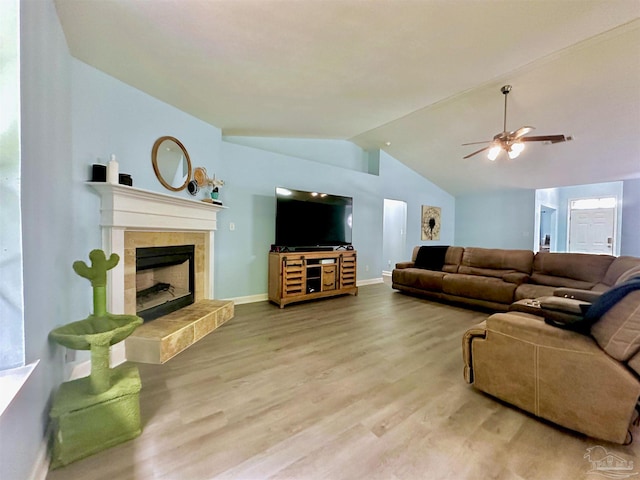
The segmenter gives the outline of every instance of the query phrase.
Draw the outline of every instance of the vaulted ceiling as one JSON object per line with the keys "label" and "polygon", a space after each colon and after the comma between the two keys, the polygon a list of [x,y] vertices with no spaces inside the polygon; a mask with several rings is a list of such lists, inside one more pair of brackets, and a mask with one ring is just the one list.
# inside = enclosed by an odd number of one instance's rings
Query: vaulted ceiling
{"label": "vaulted ceiling", "polygon": [[[366,0],[54,0],[72,56],[120,80],[222,129],[223,135],[347,139],[366,149],[380,148],[454,195],[499,188],[540,188],[640,178],[640,1],[636,0]],[[489,161],[483,153],[463,161],[462,157],[480,147],[461,147],[461,143],[489,140],[503,128],[503,98],[499,87],[511,83],[507,130],[532,124],[535,135],[563,133],[575,137],[571,142],[551,145],[530,143],[518,159]]]}

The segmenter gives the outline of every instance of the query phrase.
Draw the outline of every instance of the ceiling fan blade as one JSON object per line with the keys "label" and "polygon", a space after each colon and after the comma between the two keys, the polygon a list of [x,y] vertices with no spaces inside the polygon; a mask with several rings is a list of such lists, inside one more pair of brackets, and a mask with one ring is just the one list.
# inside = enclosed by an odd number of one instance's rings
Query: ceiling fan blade
{"label": "ceiling fan blade", "polygon": [[474,145],[478,144],[489,143],[493,141],[491,140],[487,140],[489,141],[483,141],[467,143],[462,144],[462,146]]}
{"label": "ceiling fan blade", "polygon": [[527,126],[523,126],[514,132],[511,136],[514,139],[518,139],[522,137],[533,130],[535,130],[535,127]]}
{"label": "ceiling fan blade", "polygon": [[487,146],[472,153],[463,157],[463,159],[465,159],[470,158],[470,157],[487,150],[490,148],[491,148],[491,146]]}
{"label": "ceiling fan blade", "polygon": [[550,135],[536,136],[524,137],[520,138],[520,142],[542,142],[557,143],[564,142],[568,139],[564,136],[566,135],[559,134],[557,135]]}

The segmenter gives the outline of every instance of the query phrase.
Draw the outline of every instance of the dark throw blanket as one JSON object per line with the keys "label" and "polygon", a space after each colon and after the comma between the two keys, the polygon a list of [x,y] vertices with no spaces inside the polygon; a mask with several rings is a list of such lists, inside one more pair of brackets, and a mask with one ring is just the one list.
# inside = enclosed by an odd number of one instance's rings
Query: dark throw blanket
{"label": "dark throw blanket", "polygon": [[640,289],[640,276],[634,277],[620,284],[613,287],[601,295],[587,310],[584,316],[584,320],[592,324],[598,320],[619,301],[628,294],[633,291]]}
{"label": "dark throw blanket", "polygon": [[418,268],[436,271],[441,271],[445,263],[445,258],[448,246],[421,246],[416,257],[414,264],[416,268]]}
{"label": "dark throw blanket", "polygon": [[640,275],[613,287],[604,293],[594,302],[590,305],[581,305],[583,312],[583,316],[570,320],[564,321],[553,319],[545,318],[546,323],[553,326],[564,329],[572,330],[582,334],[589,335],[592,326],[608,311],[618,302],[628,294],[636,290],[640,290]]}

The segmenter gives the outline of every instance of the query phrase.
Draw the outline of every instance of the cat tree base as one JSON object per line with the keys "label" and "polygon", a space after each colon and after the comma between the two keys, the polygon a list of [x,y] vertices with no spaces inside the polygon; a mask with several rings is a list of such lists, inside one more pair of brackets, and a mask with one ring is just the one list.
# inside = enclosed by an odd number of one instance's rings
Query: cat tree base
{"label": "cat tree base", "polygon": [[91,393],[90,378],[86,377],[63,383],[55,396],[50,414],[54,434],[51,465],[52,469],[58,468],[136,437],[141,433],[139,398],[141,383],[138,370],[135,366],[123,365],[111,370],[111,387],[103,393],[97,394]]}

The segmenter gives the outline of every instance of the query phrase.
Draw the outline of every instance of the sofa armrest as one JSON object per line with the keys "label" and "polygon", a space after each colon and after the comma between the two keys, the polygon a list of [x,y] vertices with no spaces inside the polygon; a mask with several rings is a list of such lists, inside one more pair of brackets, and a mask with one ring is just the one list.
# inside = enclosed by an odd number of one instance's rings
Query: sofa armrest
{"label": "sofa armrest", "polygon": [[603,292],[599,292],[587,290],[570,288],[566,287],[561,287],[554,290],[553,295],[557,297],[564,297],[570,299],[581,300],[585,302],[593,303],[601,296]]}
{"label": "sofa armrest", "polygon": [[476,388],[534,414],[558,424],[594,437],[617,443],[624,443],[627,439],[627,430],[634,417],[635,407],[640,391],[640,383],[626,365],[613,359],[602,350],[592,337],[548,325],[539,317],[522,313],[497,313],[487,319],[486,338],[474,340],[472,350],[473,384]]}
{"label": "sofa armrest", "polygon": [[398,264],[397,262],[395,268],[398,269],[412,268],[416,265],[415,264],[414,262],[399,262]]}
{"label": "sofa armrest", "polygon": [[486,338],[486,321],[479,324],[468,329],[464,334],[462,340],[462,347],[464,366],[464,377],[466,382],[470,384],[473,383],[472,354],[472,347],[471,345],[474,339],[479,338],[483,339]]}
{"label": "sofa armrest", "polygon": [[563,349],[569,349],[586,353],[595,353],[601,350],[592,338],[569,330],[565,330],[546,324],[542,317],[518,312],[492,314],[487,320],[487,337],[491,337],[491,331],[535,345]]}

